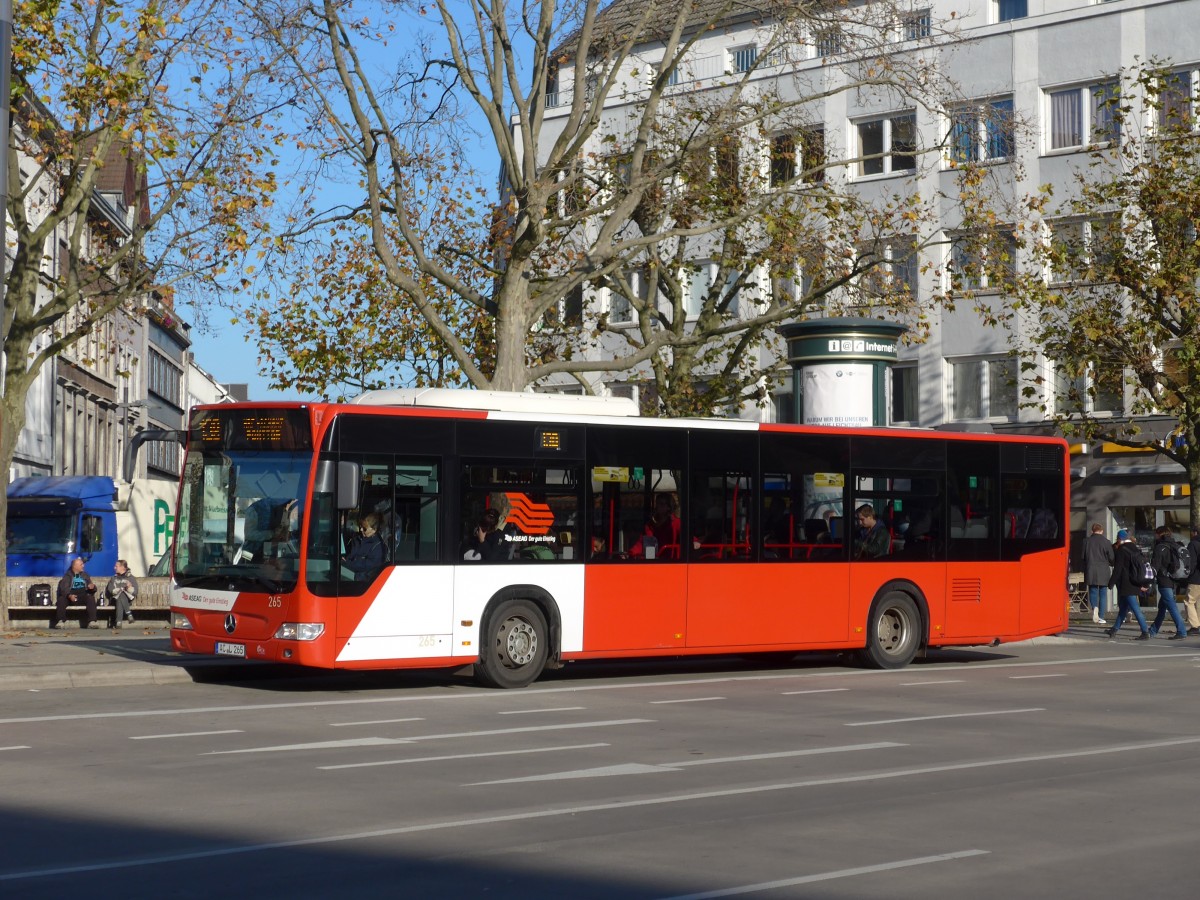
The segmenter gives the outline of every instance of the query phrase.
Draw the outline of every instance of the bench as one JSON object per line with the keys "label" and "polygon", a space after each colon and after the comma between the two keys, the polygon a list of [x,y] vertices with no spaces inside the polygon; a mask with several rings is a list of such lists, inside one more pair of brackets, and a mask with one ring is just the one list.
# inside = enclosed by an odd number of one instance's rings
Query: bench
{"label": "bench", "polygon": [[[36,583],[50,583],[53,591],[57,584],[57,580],[44,577],[9,577],[7,594],[3,607],[5,627],[12,627],[18,621],[44,620],[48,626],[56,617],[56,609],[53,603],[48,606],[34,606],[28,604],[28,587]],[[132,609],[135,620],[168,621],[170,614],[170,578],[144,578],[139,580],[139,595]],[[116,608],[110,605],[101,603],[98,597],[97,610],[97,622],[106,622],[111,627],[115,624]],[[85,611],[84,604],[74,604],[67,607],[67,621],[82,621]],[[97,587],[102,591],[107,580],[97,580]]]}

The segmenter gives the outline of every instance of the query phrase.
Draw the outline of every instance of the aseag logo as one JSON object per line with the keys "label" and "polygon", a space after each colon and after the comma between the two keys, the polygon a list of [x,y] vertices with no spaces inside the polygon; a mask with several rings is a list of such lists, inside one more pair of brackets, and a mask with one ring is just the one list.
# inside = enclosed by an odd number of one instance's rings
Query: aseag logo
{"label": "aseag logo", "polygon": [[548,533],[553,523],[554,515],[547,504],[533,501],[522,493],[505,492],[511,507],[507,516],[507,521],[511,522],[527,535],[544,535]]}

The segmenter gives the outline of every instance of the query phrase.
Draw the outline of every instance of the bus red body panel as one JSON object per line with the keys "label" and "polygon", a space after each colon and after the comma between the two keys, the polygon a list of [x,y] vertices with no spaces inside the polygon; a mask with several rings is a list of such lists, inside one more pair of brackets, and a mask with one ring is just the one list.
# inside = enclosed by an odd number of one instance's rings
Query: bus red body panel
{"label": "bus red body panel", "polygon": [[[595,398],[580,399],[578,417],[563,413],[563,397],[539,413],[537,397],[519,395],[508,410],[503,395],[483,392],[480,410],[463,407],[476,398],[455,396],[452,408],[340,404],[233,404],[193,409],[175,545],[172,642],[179,651],[341,669],[433,668],[469,665],[486,649],[492,684],[514,687],[534,679],[545,655],[562,660],[865,648],[873,664],[891,667],[906,664],[915,646],[977,645],[1057,633],[1067,628],[1068,455],[1062,439],[888,429],[836,429],[700,420],[637,420],[619,403],[612,417]],[[372,530],[382,543],[373,570],[353,567]],[[499,533],[488,542],[473,538],[485,511]],[[872,520],[885,524],[887,541],[868,539]],[[409,404],[401,392],[375,401]],[[865,505],[875,512],[856,523],[854,513]]]}

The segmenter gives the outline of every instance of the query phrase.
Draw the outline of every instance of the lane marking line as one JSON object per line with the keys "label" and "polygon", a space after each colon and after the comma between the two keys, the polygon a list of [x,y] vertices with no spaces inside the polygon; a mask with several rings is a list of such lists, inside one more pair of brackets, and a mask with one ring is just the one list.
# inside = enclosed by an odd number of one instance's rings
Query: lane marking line
{"label": "lane marking line", "polygon": [[405,718],[378,720],[350,722],[329,723],[329,727],[346,727],[401,723],[422,721],[426,720],[422,717],[411,717]]}
{"label": "lane marking line", "polygon": [[714,697],[707,697],[663,700],[648,701],[653,705],[673,704],[715,701],[721,701],[727,699],[724,697],[712,696]]}
{"label": "lane marking line", "polygon": [[517,715],[534,714],[549,713],[584,710],[586,707],[578,706],[572,706],[570,707],[563,707],[544,709],[514,710],[502,711],[498,711],[497,715]]}
{"label": "lane marking line", "polygon": [[292,750],[341,749],[349,747],[394,745],[441,739],[485,737],[500,735],[636,724],[647,724],[656,721],[645,719],[626,719],[562,724],[427,735],[417,735],[395,739],[372,737],[339,741],[330,741],[217,751],[211,751],[201,755],[227,755],[275,752]]}
{"label": "lane marking line", "polygon": [[433,822],[355,832],[186,851],[121,861],[110,861],[1,873],[0,882],[13,882],[53,876],[72,875],[233,856],[277,850],[330,845],[471,827],[559,818],[595,812],[610,812],[757,794],[882,781],[908,777],[1040,762],[1059,761],[1119,753],[1124,753],[1200,744],[1200,736],[1062,752],[893,770],[884,772],[813,778],[795,782],[728,788],[674,795],[613,801]]}
{"label": "lane marking line", "polygon": [[706,900],[825,881],[910,867],[983,855],[988,855],[990,851],[973,849],[853,868],[737,887],[684,895],[677,895],[661,900]]}
{"label": "lane marking line", "polygon": [[926,721],[945,719],[1017,714],[1046,711],[1045,708],[1025,708],[1021,709],[987,711],[966,713],[946,714],[917,717],[900,718],[859,722],[843,723],[848,727],[854,727]]}
{"label": "lane marking line", "polygon": [[609,747],[608,742],[557,747],[531,748],[518,750],[485,752],[469,754],[459,754],[358,763],[318,766],[317,769],[326,771],[335,770],[409,764],[415,763],[447,761],[552,752]]}
{"label": "lane marking line", "polygon": [[751,755],[706,759],[696,759],[658,764],[622,763],[588,769],[471,783],[463,786],[469,787],[545,781],[568,780],[587,778],[675,772],[685,767],[819,755],[866,750],[895,748],[909,745],[890,742],[873,743],[823,748],[816,748]]}
{"label": "lane marking line", "polygon": [[228,734],[238,734],[245,733],[240,729],[231,729],[229,730],[205,731],[201,732],[179,733],[129,736],[129,740],[149,740],[194,737]]}
{"label": "lane marking line", "polygon": [[[481,690],[477,692],[440,693],[389,697],[363,697],[348,699],[226,706],[192,707],[16,717],[0,719],[0,725],[30,723],[169,716],[228,712],[232,713],[376,704],[445,701],[462,701],[497,702],[508,699],[503,692]],[[657,690],[666,687],[765,681],[790,681],[841,677],[879,679],[897,675],[900,670],[869,670],[837,669],[817,672],[779,672],[767,674],[621,683],[591,683],[549,688],[525,688],[523,694],[530,696],[596,691]],[[1158,660],[1185,661],[1182,655],[1177,653],[1143,653],[1127,656],[1096,656],[1083,659],[1016,662],[973,662],[962,664],[938,664],[938,670],[944,672],[965,672],[1075,665],[1110,664],[1126,660]]]}

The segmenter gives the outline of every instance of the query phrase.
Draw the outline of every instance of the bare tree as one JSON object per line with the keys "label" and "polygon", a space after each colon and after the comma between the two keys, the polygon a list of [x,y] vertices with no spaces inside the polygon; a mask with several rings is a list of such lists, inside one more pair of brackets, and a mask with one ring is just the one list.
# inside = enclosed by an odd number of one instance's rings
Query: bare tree
{"label": "bare tree", "polygon": [[1011,328],[1021,327],[1028,340],[1019,351],[1026,384],[1026,403],[1039,409],[1068,435],[1154,450],[1184,467],[1191,490],[1191,522],[1200,523],[1200,260],[1200,142],[1194,130],[1189,85],[1163,61],[1153,61],[1115,75],[1111,83],[1094,88],[1097,113],[1088,164],[1079,170],[1065,200],[1042,196],[1037,204],[1045,219],[1045,230],[1029,242],[1038,265],[1012,288],[1015,301],[1000,320]]}
{"label": "bare tree", "polygon": [[[380,18],[367,22],[353,3],[325,0],[293,11],[292,26],[324,41],[319,67],[310,48],[293,59],[311,105],[312,143],[353,166],[361,190],[326,215],[316,213],[289,238],[361,221],[384,275],[409,301],[473,385],[510,390],[568,375],[591,389],[599,373],[641,373],[668,413],[702,411],[760,396],[776,325],[821,311],[898,316],[919,325],[921,314],[900,274],[930,238],[935,198],[918,196],[913,179],[896,179],[891,189],[857,190],[844,172],[916,172],[929,147],[917,147],[916,112],[943,108],[947,88],[935,61],[958,39],[928,20],[906,26],[907,8],[889,3],[846,5],[715,2],[617,3],[602,11],[598,0],[564,4],[483,0],[418,8],[437,15],[439,30],[388,79],[374,70],[372,37],[410,10],[409,4],[378,3]],[[913,113],[888,122],[890,142],[850,153],[823,131],[822,108],[840,97]],[[494,317],[494,352],[484,367],[474,346],[440,315],[438,297],[453,295]],[[468,108],[481,125],[480,152],[494,153],[502,172],[500,198],[485,210],[463,129]],[[753,43],[713,69],[709,40],[719,25],[747,26]],[[427,228],[431,202],[458,231]],[[823,56],[819,64],[797,62],[801,49],[815,46]],[[601,293],[615,302],[603,311],[592,302]],[[475,187],[470,203],[457,188],[465,181]]]}
{"label": "bare tree", "polygon": [[[256,22],[233,4],[213,2],[121,2],[99,0],[84,4],[15,3],[6,246],[8,256],[3,309],[3,394],[0,398],[0,470],[8,472],[26,416],[26,398],[40,371],[118,311],[139,315],[152,293],[183,292],[200,302],[206,289],[236,287],[244,276],[241,260],[277,185],[270,165],[276,139],[269,117],[287,98],[285,84],[270,82],[272,67],[250,27]],[[100,173],[108,167],[128,168],[123,215],[101,215]],[[0,496],[0,519],[6,519],[7,500]],[[0,573],[5,569],[5,548],[0,544]]]}

